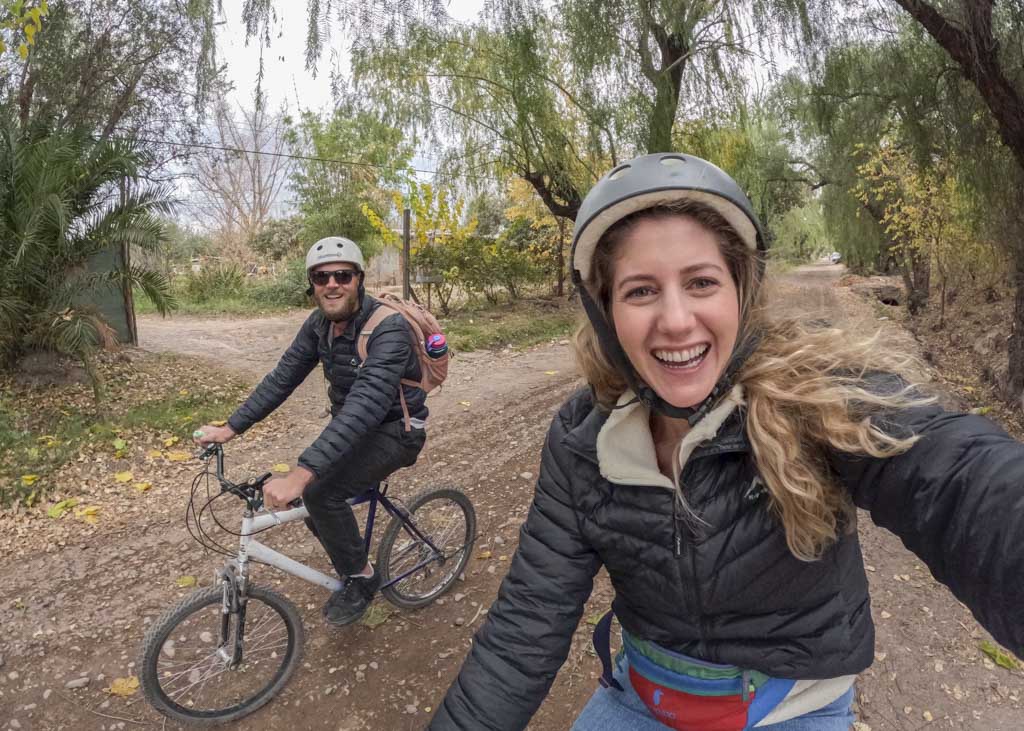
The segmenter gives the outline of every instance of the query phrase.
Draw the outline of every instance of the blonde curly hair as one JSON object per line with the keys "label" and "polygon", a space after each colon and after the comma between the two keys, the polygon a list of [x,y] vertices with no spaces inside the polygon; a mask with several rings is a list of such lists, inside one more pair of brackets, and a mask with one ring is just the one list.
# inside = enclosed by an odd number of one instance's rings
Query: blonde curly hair
{"label": "blonde curly hair", "polygon": [[[758,253],[751,250],[720,214],[710,207],[690,200],[638,211],[616,223],[603,236],[596,249],[587,288],[608,316],[611,286],[616,254],[623,238],[639,220],[677,215],[689,217],[715,235],[737,287],[740,303],[740,330],[736,343],[756,332],[760,344],[742,367],[735,381],[744,388],[747,433],[758,469],[771,497],[772,508],[782,522],[790,551],[801,560],[816,560],[836,539],[842,525],[855,530],[852,500],[833,478],[826,458],[829,450],[887,458],[907,451],[918,438],[887,434],[872,423],[871,416],[933,402],[905,383],[893,393],[879,393],[866,388],[864,377],[871,373],[911,375],[920,371],[915,359],[882,346],[880,335],[858,339],[837,328],[816,326],[772,315],[762,283],[763,270]],[[574,337],[577,365],[595,394],[599,406],[610,409],[629,386],[605,355],[590,321],[584,318]]]}

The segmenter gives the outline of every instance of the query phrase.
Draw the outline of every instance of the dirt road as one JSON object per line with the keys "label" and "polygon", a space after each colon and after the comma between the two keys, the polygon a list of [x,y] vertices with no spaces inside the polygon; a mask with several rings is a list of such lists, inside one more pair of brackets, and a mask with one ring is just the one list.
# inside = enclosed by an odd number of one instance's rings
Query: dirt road
{"label": "dirt road", "polygon": [[[249,729],[422,729],[457,670],[508,565],[532,492],[543,437],[553,412],[575,386],[568,344],[555,343],[520,352],[467,353],[454,360],[450,382],[432,398],[428,445],[418,465],[395,476],[392,490],[407,495],[426,486],[455,485],[471,496],[479,516],[479,542],[462,583],[438,603],[417,612],[395,612],[379,627],[356,626],[339,631],[325,627],[319,615],[326,593],[267,569],[256,569],[256,580],[286,593],[301,609],[307,634],[304,663],[281,696],[257,714],[234,727]],[[111,520],[104,531],[86,541],[71,541],[47,554],[18,553],[0,569],[3,597],[0,636],[0,729],[80,729],[171,728],[136,695],[125,700],[105,692],[113,678],[131,675],[144,629],[168,606],[191,590],[177,588],[175,578],[190,574],[207,586],[219,561],[191,542],[181,522],[187,481],[182,474],[179,489],[166,489],[147,516]],[[977,650],[986,633],[898,540],[862,519],[860,526],[878,630],[876,662],[858,682],[859,731],[934,727],[989,731],[1021,729],[1024,674],[996,667]],[[256,380],[273,365],[303,318],[302,314],[250,320],[140,319],[142,348],[197,356]],[[281,410],[227,451],[233,475],[255,473],[278,461],[291,462],[322,428],[323,384],[314,373]],[[810,267],[786,275],[778,284],[783,299],[796,309],[857,327],[879,324],[872,306],[832,286],[842,267]],[[598,663],[589,651],[589,627],[584,621],[575,636],[570,657],[530,729],[565,729],[595,687]],[[271,543],[326,570],[320,548],[300,525],[272,533]],[[602,576],[584,617],[608,606],[611,589]]]}

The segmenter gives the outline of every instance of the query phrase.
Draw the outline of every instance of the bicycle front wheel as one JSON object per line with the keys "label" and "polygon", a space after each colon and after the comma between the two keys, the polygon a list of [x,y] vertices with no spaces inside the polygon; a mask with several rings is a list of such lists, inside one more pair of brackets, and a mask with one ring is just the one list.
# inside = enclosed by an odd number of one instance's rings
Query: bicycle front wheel
{"label": "bicycle front wheel", "polygon": [[476,534],[476,522],[475,511],[468,497],[460,491],[452,489],[438,489],[418,495],[409,505],[406,520],[394,516],[382,538],[378,554],[378,566],[385,584],[395,578],[400,580],[380,590],[391,603],[404,608],[419,608],[433,601],[450,588],[463,570],[468,560]]}
{"label": "bicycle front wheel", "polygon": [[275,592],[259,587],[250,587],[243,611],[224,613],[224,586],[213,586],[193,593],[167,612],[147,631],[139,664],[140,684],[147,699],[160,713],[176,721],[192,725],[210,726],[242,718],[264,705],[280,691],[300,661],[304,637],[300,616],[289,601]]}

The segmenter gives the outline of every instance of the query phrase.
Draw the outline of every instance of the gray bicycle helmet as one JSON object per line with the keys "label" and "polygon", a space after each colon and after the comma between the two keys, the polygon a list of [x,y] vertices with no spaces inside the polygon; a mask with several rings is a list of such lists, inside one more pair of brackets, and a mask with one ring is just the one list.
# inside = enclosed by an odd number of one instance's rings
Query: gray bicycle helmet
{"label": "gray bicycle helmet", "polygon": [[752,250],[762,253],[767,250],[767,239],[750,201],[738,184],[720,168],[703,159],[680,153],[657,153],[639,157],[617,166],[597,182],[584,199],[576,217],[571,256],[572,277],[588,317],[594,327],[603,351],[615,368],[620,371],[639,400],[651,408],[672,417],[687,418],[694,425],[731,386],[735,376],[749,355],[756,349],[759,339],[756,333],[749,333],[738,342],[718,382],[703,403],[690,407],[678,407],[666,402],[642,381],[620,345],[613,326],[585,284],[591,275],[593,254],[603,234],[618,221],[638,211],[682,200],[693,200],[709,206],[721,214]]}

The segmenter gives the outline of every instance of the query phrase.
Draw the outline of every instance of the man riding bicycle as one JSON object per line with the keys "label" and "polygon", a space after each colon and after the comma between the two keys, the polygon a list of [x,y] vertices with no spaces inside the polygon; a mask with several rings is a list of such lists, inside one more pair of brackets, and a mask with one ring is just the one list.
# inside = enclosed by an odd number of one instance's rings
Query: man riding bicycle
{"label": "man riding bicycle", "polygon": [[[333,593],[324,608],[326,622],[339,626],[354,622],[364,614],[381,582],[371,563],[348,499],[367,491],[397,469],[414,464],[425,442],[426,394],[421,389],[401,383],[403,379],[419,381],[420,367],[404,317],[396,312],[364,335],[362,329],[380,302],[365,292],[363,253],[353,241],[342,237],[327,237],[315,243],[305,257],[310,294],[317,305],[275,367],[222,427],[204,425],[195,438],[201,444],[227,442],[273,412],[320,362],[328,382],[332,419],[318,438],[300,455],[296,469],[265,484],[264,501],[269,509],[282,509],[300,496],[309,512],[306,524],[319,539],[344,583],[341,589]],[[365,363],[360,360],[357,345],[360,337],[367,337]],[[410,419],[406,423],[402,403],[403,395]]]}

